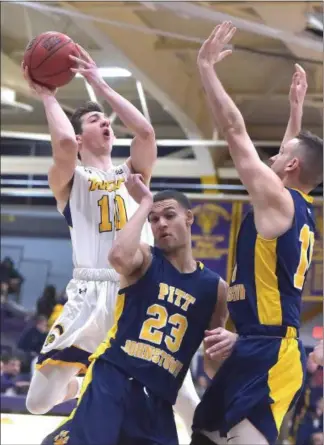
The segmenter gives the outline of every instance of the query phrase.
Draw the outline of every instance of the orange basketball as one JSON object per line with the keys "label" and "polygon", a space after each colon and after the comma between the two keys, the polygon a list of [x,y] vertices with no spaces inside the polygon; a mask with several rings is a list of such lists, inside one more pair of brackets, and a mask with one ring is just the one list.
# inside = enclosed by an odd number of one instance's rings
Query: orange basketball
{"label": "orange basketball", "polygon": [[39,35],[30,41],[25,51],[23,62],[29,69],[29,73],[32,79],[36,82],[51,88],[60,87],[70,82],[76,74],[69,69],[78,65],[68,57],[71,55],[79,56],[79,52],[75,44],[71,38],[64,34],[57,32],[47,32]]}

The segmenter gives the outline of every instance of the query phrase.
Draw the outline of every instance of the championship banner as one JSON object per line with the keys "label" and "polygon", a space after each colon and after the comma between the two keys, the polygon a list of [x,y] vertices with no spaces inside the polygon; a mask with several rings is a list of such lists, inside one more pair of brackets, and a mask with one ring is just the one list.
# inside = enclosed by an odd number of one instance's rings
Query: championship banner
{"label": "championship banner", "polygon": [[194,257],[202,262],[209,268],[215,271],[224,279],[228,281],[232,272],[234,247],[236,232],[237,204],[232,202],[209,200],[206,196],[206,200],[192,201],[192,206],[194,217],[194,222],[192,228],[192,241]]}

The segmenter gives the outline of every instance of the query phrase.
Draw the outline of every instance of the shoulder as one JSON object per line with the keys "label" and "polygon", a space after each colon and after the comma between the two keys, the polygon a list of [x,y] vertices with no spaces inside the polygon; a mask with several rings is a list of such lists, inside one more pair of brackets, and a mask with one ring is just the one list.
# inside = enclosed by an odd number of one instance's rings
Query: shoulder
{"label": "shoulder", "polygon": [[211,281],[217,282],[222,279],[221,278],[220,275],[216,272],[205,266],[202,262],[198,262],[198,266],[201,270],[201,274],[200,274],[203,279],[207,279]]}

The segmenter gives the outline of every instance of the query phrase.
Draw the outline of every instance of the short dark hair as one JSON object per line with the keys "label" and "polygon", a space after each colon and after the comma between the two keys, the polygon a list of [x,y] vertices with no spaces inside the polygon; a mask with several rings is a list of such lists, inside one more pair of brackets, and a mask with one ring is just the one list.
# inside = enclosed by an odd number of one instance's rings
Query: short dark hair
{"label": "short dark hair", "polygon": [[323,140],[316,135],[308,131],[301,131],[297,136],[298,141],[299,139],[298,149],[300,149],[302,154],[301,166],[300,175],[300,180],[302,184],[308,185],[314,188],[323,182]]}
{"label": "short dark hair", "polygon": [[71,122],[76,135],[78,135],[82,133],[82,124],[81,120],[82,116],[90,112],[98,112],[103,113],[104,111],[102,107],[99,103],[88,101],[83,105],[77,108],[74,112],[71,118]]}
{"label": "short dark hair", "polygon": [[164,190],[155,194],[153,198],[153,203],[169,199],[173,199],[179,203],[182,207],[188,210],[192,208],[190,200],[189,200],[185,194],[176,190]]}
{"label": "short dark hair", "polygon": [[3,353],[5,354],[1,355],[1,360],[4,364],[8,364],[10,361],[14,361],[17,360],[21,361],[19,354],[11,353]]}

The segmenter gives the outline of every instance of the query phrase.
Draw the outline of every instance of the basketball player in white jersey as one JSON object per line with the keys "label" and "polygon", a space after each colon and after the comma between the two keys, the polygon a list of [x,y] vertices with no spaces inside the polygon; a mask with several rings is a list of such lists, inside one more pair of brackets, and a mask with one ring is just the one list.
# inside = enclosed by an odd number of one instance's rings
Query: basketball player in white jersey
{"label": "basketball player in white jersey", "polygon": [[[127,128],[135,135],[130,148],[130,156],[124,164],[116,167],[112,165],[111,153],[114,140],[114,134],[109,121],[98,103],[89,103],[75,111],[70,122],[55,97],[55,92],[34,83],[29,76],[28,69],[24,67],[24,75],[30,86],[40,97],[44,105],[52,141],[53,163],[48,176],[50,187],[56,199],[58,210],[65,216],[70,228],[74,265],[73,278],[67,286],[68,302],[47,337],[38,360],[37,369],[32,379],[26,402],[28,410],[35,414],[44,414],[57,404],[76,397],[79,392],[81,379],[75,376],[86,370],[89,355],[94,352],[112,326],[115,301],[119,285],[119,276],[108,263],[108,254],[115,236],[138,207],[127,191],[127,179],[131,172],[141,173],[145,182],[149,184],[152,170],[157,154],[154,130],[139,111],[130,103],[109,87],[101,77],[95,63],[84,49],[79,46],[80,58],[74,58],[78,65],[76,71],[82,74],[98,95],[105,99]],[[177,411],[190,431],[194,411],[199,401],[189,372],[176,405]],[[148,224],[142,232],[143,241],[152,244],[153,239]],[[82,165],[76,165],[79,155]]]}

